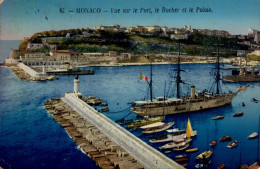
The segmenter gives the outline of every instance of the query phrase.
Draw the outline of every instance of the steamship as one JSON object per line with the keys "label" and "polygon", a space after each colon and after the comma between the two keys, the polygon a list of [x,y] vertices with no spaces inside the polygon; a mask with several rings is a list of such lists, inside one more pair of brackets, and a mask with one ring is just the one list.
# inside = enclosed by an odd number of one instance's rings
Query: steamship
{"label": "steamship", "polygon": [[216,85],[216,93],[210,93],[205,90],[202,92],[195,92],[195,86],[191,86],[191,92],[190,96],[180,97],[180,83],[184,83],[181,79],[180,72],[181,72],[180,65],[180,44],[179,49],[177,69],[176,84],[176,97],[167,98],[163,97],[159,97],[153,100],[152,93],[152,65],[151,68],[151,75],[150,82],[148,82],[150,90],[150,100],[139,101],[135,101],[130,109],[139,116],[156,116],[173,114],[191,112],[219,107],[231,104],[232,100],[237,94],[237,92],[221,93],[220,90],[220,77],[219,54],[219,45],[218,47],[216,67],[217,72],[215,77]]}

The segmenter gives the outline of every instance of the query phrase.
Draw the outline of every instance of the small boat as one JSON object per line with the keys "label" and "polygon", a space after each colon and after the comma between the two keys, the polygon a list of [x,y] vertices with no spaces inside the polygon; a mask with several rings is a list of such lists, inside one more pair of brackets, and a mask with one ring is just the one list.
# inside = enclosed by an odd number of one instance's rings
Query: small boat
{"label": "small boat", "polygon": [[172,150],[176,151],[180,151],[184,150],[188,148],[190,144],[188,143],[186,144],[182,144]]}
{"label": "small boat", "polygon": [[258,133],[256,132],[254,132],[248,136],[248,139],[252,139],[257,137],[258,135]]}
{"label": "small boat", "polygon": [[142,133],[147,134],[159,132],[163,131],[173,126],[174,122],[168,122],[170,123],[166,123],[160,126],[153,127],[147,128],[142,131]]}
{"label": "small boat", "polygon": [[236,117],[243,116],[244,112],[240,112],[232,115],[234,116],[232,117]]}
{"label": "small boat", "polygon": [[194,149],[187,149],[186,152],[189,153],[196,152],[200,149],[196,148],[192,148]]}
{"label": "small boat", "polygon": [[219,165],[217,169],[224,169],[225,168],[225,164],[223,163]]}
{"label": "small boat", "polygon": [[174,129],[165,130],[169,133],[174,133],[180,131],[178,128],[174,128]]}
{"label": "small boat", "polygon": [[220,139],[218,140],[221,142],[228,141],[232,140],[230,136],[225,136]]}
{"label": "small boat", "polygon": [[103,107],[108,106],[108,104],[106,103],[101,103],[100,106]]}
{"label": "small boat", "polygon": [[109,110],[109,108],[107,107],[103,108],[100,110],[103,112],[108,112]]}
{"label": "small boat", "polygon": [[171,151],[164,151],[165,154],[167,154],[171,153]]}
{"label": "small boat", "polygon": [[174,161],[178,162],[186,162],[190,159],[187,157],[183,158],[179,158]]}
{"label": "small boat", "polygon": [[208,168],[209,165],[211,161],[206,161],[208,162],[196,164],[195,167],[196,168],[204,168],[202,169],[207,168]]}
{"label": "small boat", "polygon": [[213,118],[212,119],[212,120],[216,120],[223,119],[225,117],[223,116],[217,116]]}
{"label": "small boat", "polygon": [[[171,141],[182,138],[186,138],[187,134],[185,132],[187,131],[183,130],[180,130],[180,131],[166,135],[161,136],[154,138],[149,139],[149,142],[154,143],[164,142]],[[192,131],[194,132],[194,136],[198,135],[197,134],[197,130]]]}
{"label": "small boat", "polygon": [[210,146],[214,146],[218,143],[216,142],[218,141],[214,140],[210,142]]}
{"label": "small boat", "polygon": [[253,98],[252,101],[256,103],[258,103],[258,100],[255,98]]}
{"label": "small boat", "polygon": [[236,139],[235,141],[233,141],[230,143],[229,143],[227,147],[230,148],[236,147],[238,143]]}
{"label": "small boat", "polygon": [[155,123],[154,123],[143,126],[139,127],[142,129],[145,129],[153,127],[156,127],[166,124],[162,122],[157,122]]}
{"label": "small boat", "polygon": [[196,159],[201,159],[206,158],[207,159],[212,155],[213,151],[214,150],[210,150],[203,152],[196,156]]}
{"label": "small boat", "polygon": [[175,159],[182,158],[186,158],[188,156],[185,154],[183,155],[179,155],[175,156]]}
{"label": "small boat", "polygon": [[128,124],[133,122],[133,119],[129,119],[131,120],[125,120],[118,123],[122,125]]}
{"label": "small boat", "polygon": [[242,106],[245,107],[245,103],[243,102],[242,101]]}
{"label": "small boat", "polygon": [[193,139],[188,139],[180,138],[182,139],[173,140],[175,141],[166,144],[158,148],[163,149],[169,149],[177,147],[181,144],[185,143],[186,144],[191,142],[192,140]]}
{"label": "small boat", "polygon": [[137,127],[133,127],[135,128],[131,128],[130,131],[135,131],[139,128]]}
{"label": "small boat", "polygon": [[162,117],[155,117],[153,118],[147,118],[143,120],[139,120],[135,121],[131,124],[127,126],[128,128],[139,127],[154,123],[163,121],[164,118]]}
{"label": "small boat", "polygon": [[189,164],[185,163],[180,165],[184,166],[182,167],[185,167]]}

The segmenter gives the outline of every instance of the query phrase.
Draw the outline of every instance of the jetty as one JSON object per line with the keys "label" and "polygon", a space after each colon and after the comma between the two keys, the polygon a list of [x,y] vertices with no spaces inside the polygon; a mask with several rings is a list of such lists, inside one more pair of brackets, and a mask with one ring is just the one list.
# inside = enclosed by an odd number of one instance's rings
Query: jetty
{"label": "jetty", "polygon": [[[9,67],[18,78],[25,81],[41,81],[56,80],[57,78],[56,76],[50,75],[45,74],[45,73],[39,73],[34,70],[28,66],[22,63],[17,63],[15,64],[3,64],[8,67]],[[44,68],[43,67],[43,72],[44,72]]]}
{"label": "jetty", "polygon": [[157,150],[151,147],[146,143],[108,118],[104,115],[96,110],[81,99],[82,95],[79,91],[79,80],[77,76],[74,82],[74,92],[66,93],[63,97],[46,102],[45,107],[53,116],[56,121],[65,129],[83,152],[87,154],[97,163],[100,168],[137,168],[135,169],[142,168],[153,169],[157,168],[170,169],[182,169],[184,168]]}

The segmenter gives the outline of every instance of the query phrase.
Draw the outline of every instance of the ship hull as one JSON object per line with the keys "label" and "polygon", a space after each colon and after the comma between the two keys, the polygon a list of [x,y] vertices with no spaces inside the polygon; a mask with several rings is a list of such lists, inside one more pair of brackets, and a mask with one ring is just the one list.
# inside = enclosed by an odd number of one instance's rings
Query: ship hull
{"label": "ship hull", "polygon": [[211,96],[210,98],[192,99],[183,99],[182,101],[174,102],[161,102],[146,104],[144,105],[132,106],[132,111],[138,115],[141,116],[153,116],[166,115],[182,113],[192,112],[219,107],[231,104],[232,100],[236,95],[238,93],[230,93],[228,94],[224,94],[216,96]]}

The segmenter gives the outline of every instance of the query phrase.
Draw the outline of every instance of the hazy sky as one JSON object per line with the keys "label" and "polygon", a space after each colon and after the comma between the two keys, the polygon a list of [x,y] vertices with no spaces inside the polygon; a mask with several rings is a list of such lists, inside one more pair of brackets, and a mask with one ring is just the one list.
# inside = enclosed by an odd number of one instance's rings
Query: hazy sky
{"label": "hazy sky", "polygon": [[[144,25],[142,26],[155,25],[173,27],[182,27],[185,25],[190,25],[194,28],[199,28],[225,30],[229,31],[232,34],[247,34],[248,28],[252,28],[260,30],[260,0],[127,0],[43,0],[0,0],[0,27],[1,25],[0,39],[22,39],[31,35],[37,32],[48,30],[56,30],[74,28],[93,28],[94,26],[119,24],[121,26],[127,26]],[[100,8],[102,13],[76,13],[76,8]],[[162,13],[162,8],[177,8],[179,9],[178,13]],[[211,8],[212,12],[208,13],[196,12],[197,7]],[[152,13],[140,13],[141,8],[151,9]],[[111,8],[115,9],[120,8],[120,13],[111,13]],[[130,9],[130,13],[123,13],[122,9]],[[60,13],[60,8],[64,8],[67,13]],[[133,13],[133,8],[137,8],[137,13]],[[159,13],[155,13],[155,8],[159,8]],[[189,8],[194,8],[194,12],[189,12]],[[181,11],[187,7],[187,12],[183,12]],[[69,10],[73,10],[74,12],[69,12]]]}

